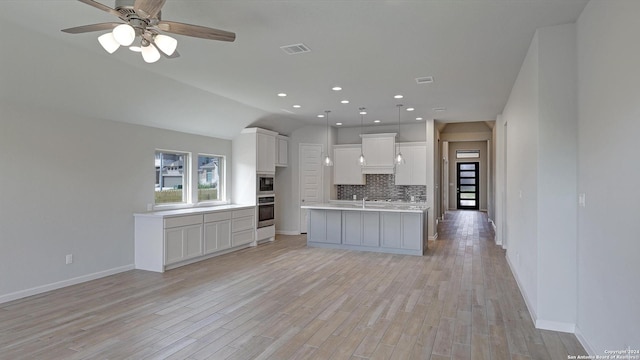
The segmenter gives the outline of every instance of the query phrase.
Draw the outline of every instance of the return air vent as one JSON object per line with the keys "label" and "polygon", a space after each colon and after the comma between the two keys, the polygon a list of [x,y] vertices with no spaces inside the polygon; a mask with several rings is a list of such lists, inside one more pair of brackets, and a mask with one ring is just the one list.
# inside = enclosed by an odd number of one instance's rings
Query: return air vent
{"label": "return air vent", "polygon": [[301,43],[297,44],[296,44],[284,46],[280,47],[284,52],[290,55],[298,54],[303,53],[310,52],[311,50],[310,48],[305,45]]}
{"label": "return air vent", "polygon": [[434,81],[434,80],[432,76],[429,76],[425,77],[420,77],[415,79],[418,85],[419,84],[424,84],[433,83]]}

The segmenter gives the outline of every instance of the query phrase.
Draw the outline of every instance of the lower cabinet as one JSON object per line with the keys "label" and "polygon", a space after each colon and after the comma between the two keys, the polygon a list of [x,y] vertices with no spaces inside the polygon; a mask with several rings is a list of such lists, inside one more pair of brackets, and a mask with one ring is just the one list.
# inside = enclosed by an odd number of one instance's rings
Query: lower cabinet
{"label": "lower cabinet", "polygon": [[255,207],[248,207],[235,210],[202,211],[195,214],[192,210],[189,215],[177,215],[173,212],[164,212],[169,214],[164,216],[162,212],[146,214],[135,214],[135,265],[137,269],[162,272],[168,268],[172,268],[213,256],[217,253],[221,253],[227,250],[248,245],[255,242]]}
{"label": "lower cabinet", "polygon": [[327,247],[415,255],[423,255],[427,247],[426,234],[426,212],[365,211],[316,209],[310,208],[309,213],[307,241],[309,246]]}

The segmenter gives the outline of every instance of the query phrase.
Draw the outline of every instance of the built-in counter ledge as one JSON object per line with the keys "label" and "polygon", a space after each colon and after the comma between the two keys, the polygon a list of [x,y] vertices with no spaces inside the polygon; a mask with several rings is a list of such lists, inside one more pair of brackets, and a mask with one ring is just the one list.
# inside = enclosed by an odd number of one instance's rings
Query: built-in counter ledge
{"label": "built-in counter ledge", "polygon": [[307,204],[300,207],[304,209],[327,210],[367,211],[390,212],[410,212],[421,213],[429,210],[429,207],[425,205],[419,205],[419,203],[402,203],[370,202],[365,202],[364,207],[361,202],[341,202],[339,203],[333,202],[331,203],[319,203]]}
{"label": "built-in counter ledge", "polygon": [[203,213],[207,213],[219,211],[224,211],[241,209],[248,208],[254,208],[255,205],[227,204],[225,205],[218,205],[203,207],[197,207],[177,209],[158,210],[154,211],[147,212],[135,213],[134,216],[139,217],[158,217],[175,216],[195,214]]}

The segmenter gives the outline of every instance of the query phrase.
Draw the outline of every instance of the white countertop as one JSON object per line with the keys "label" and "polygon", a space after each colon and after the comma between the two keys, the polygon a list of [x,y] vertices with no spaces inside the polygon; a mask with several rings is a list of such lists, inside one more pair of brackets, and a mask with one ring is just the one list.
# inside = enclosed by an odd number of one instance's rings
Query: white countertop
{"label": "white countertop", "polygon": [[251,208],[256,206],[251,205],[227,204],[229,205],[225,205],[202,207],[198,207],[178,209],[167,210],[163,210],[140,213],[135,213],[134,216],[143,217],[157,217],[178,216],[221,211],[234,210],[238,209]]}
{"label": "white countertop", "polygon": [[424,203],[398,203],[376,202],[365,202],[365,206],[363,207],[361,202],[356,203],[350,202],[313,203],[301,206],[304,209],[329,210],[369,211],[400,212],[423,212],[429,209]]}

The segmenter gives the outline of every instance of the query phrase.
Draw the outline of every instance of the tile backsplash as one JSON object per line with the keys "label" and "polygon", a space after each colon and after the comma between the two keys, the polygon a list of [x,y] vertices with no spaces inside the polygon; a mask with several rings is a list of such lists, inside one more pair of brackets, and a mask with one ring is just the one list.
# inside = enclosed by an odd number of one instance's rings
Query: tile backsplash
{"label": "tile backsplash", "polygon": [[417,200],[426,201],[426,186],[412,185],[395,185],[395,176],[392,174],[366,174],[366,185],[337,185],[337,194],[338,200],[352,200],[354,194],[360,200],[365,196],[371,200],[378,199],[400,201],[409,201],[412,195]]}

